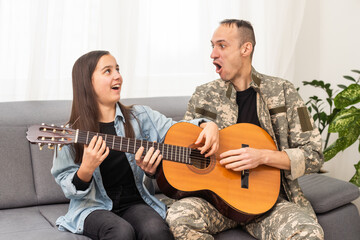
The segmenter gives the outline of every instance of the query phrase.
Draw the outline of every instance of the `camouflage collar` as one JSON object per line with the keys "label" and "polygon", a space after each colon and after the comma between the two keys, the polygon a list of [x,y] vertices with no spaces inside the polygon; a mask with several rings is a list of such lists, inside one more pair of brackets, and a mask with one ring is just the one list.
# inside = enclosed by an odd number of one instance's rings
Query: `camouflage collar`
{"label": "camouflage collar", "polygon": [[[251,88],[252,86],[257,93],[260,89],[261,79],[261,75],[252,67],[251,75],[252,79],[251,84],[250,82],[250,86]],[[232,93],[235,93],[236,91],[233,84],[229,81],[226,82],[227,86],[226,95],[228,99],[231,99],[232,97]]]}
{"label": "camouflage collar", "polygon": [[261,81],[261,77],[259,73],[252,67],[251,75],[252,79],[252,83],[251,81],[250,86],[254,88],[256,90],[258,90],[260,87]]}

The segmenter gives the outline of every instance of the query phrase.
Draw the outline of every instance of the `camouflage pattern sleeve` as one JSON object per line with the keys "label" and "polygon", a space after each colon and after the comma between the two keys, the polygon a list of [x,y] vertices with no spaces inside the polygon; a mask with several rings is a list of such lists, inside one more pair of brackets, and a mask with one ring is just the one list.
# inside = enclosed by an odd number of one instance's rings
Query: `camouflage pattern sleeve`
{"label": "camouflage pattern sleeve", "polygon": [[185,120],[189,121],[190,120],[195,119],[195,112],[196,102],[200,101],[199,100],[199,96],[198,87],[197,87],[191,98],[188,103],[187,110],[185,114],[184,119]]}
{"label": "camouflage pattern sleeve", "polygon": [[320,133],[307,109],[307,107],[295,88],[292,83],[286,82],[284,85],[286,100],[286,107],[289,132],[288,139],[289,149],[281,149],[288,154],[291,162],[291,171],[285,171],[286,177],[291,180],[296,179],[302,175],[311,173],[318,172],[323,164],[323,159],[321,137]]}

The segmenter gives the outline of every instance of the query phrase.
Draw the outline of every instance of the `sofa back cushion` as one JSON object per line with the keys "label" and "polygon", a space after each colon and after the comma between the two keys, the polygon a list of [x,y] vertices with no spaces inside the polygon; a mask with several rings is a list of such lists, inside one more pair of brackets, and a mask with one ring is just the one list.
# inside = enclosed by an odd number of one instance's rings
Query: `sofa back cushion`
{"label": "sofa back cushion", "polygon": [[27,128],[25,127],[6,127],[0,126],[0,134],[1,138],[0,145],[0,165],[1,163],[0,172],[0,209],[11,208],[35,205],[37,201],[33,177],[33,167],[32,167],[30,150],[28,141],[26,140],[25,135]]}
{"label": "sofa back cushion", "polygon": [[[71,101],[66,100],[64,101],[42,101],[8,102],[0,103],[0,132],[1,136],[0,147],[0,208],[9,208],[22,207],[42,204],[63,203],[68,201],[64,196],[62,190],[55,182],[50,172],[52,165],[53,155],[53,151],[48,149],[44,145],[44,150],[40,151],[37,146],[29,143],[26,138],[26,134],[27,128],[31,125],[44,123],[49,124],[61,125],[67,122],[70,115],[71,105]],[[140,104],[141,105],[147,105],[154,109],[175,120],[181,120],[184,115],[189,97],[164,97],[144,98],[122,99],[121,102],[126,105]]]}
{"label": "sofa back cushion", "polygon": [[190,97],[188,96],[177,96],[175,97],[169,97],[137,98],[121,99],[120,101],[125,105],[132,105],[136,104],[141,105],[145,105],[150,107],[154,110],[158,111],[163,114],[167,117],[171,118],[176,121],[182,120],[186,111],[188,101],[189,101]]}
{"label": "sofa back cushion", "polygon": [[40,151],[37,145],[32,144],[30,147],[32,159],[33,168],[34,176],[34,183],[36,187],[36,192],[38,203],[42,205],[45,204],[62,203],[69,202],[69,199],[66,198],[62,191],[60,186],[56,183],[53,176],[52,176],[50,171],[52,166],[53,160],[53,154],[54,150],[49,150],[45,145],[42,151]]}
{"label": "sofa back cushion", "polygon": [[26,138],[27,129],[30,125],[44,123],[53,124],[64,124],[69,118],[71,101],[28,101],[24,102],[8,102],[0,103],[0,132],[1,136],[0,147],[0,208],[26,207],[41,204],[61,203],[69,201],[64,196],[61,189],[56,183],[50,172],[53,156],[53,151],[44,147],[44,151],[39,151],[37,145],[30,144]]}

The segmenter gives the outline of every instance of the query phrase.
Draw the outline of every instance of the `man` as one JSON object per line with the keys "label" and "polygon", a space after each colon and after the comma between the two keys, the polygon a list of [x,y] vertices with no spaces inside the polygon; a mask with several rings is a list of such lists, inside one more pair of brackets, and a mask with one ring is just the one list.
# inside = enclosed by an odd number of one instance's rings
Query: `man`
{"label": "man", "polygon": [[[255,124],[265,129],[277,144],[278,150],[256,149],[250,147],[231,150],[221,153],[220,165],[232,171],[250,170],[262,164],[281,169],[281,184],[279,197],[273,208],[264,214],[247,223],[241,223],[242,227],[253,236],[258,239],[324,239],[323,231],[309,202],[304,196],[299,186],[297,178],[308,173],[318,172],[323,163],[323,157],[321,149],[321,137],[301,98],[292,84],[285,80],[260,74],[252,66],[252,56],[255,45],[255,38],[252,26],[248,21],[231,19],[222,21],[213,35],[211,42],[213,47],[211,58],[221,79],[216,80],[198,87],[189,102],[185,119],[204,117],[212,119],[221,129],[237,123],[250,123]],[[240,225],[224,216],[205,200],[200,198],[191,197],[182,199],[176,202],[169,208],[167,220],[176,239],[214,239],[211,235]]]}

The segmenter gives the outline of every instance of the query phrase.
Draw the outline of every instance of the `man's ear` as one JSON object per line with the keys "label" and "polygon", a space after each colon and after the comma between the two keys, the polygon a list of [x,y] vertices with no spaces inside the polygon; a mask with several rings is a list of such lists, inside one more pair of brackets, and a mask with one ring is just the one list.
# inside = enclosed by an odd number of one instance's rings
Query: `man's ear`
{"label": "man's ear", "polygon": [[250,56],[253,50],[253,47],[251,42],[245,42],[241,47],[241,55],[244,57]]}

